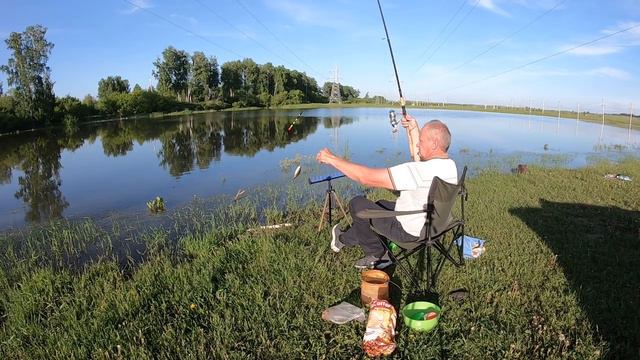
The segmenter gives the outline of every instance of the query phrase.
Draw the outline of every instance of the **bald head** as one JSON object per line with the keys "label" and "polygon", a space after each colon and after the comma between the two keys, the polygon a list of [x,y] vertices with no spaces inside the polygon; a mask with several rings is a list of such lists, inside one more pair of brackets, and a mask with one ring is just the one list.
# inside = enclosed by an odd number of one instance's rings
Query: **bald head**
{"label": "bald head", "polygon": [[448,128],[444,123],[439,120],[431,120],[424,125],[421,131],[420,136],[428,140],[433,141],[437,143],[438,150],[446,154],[451,143],[451,136],[450,132]]}

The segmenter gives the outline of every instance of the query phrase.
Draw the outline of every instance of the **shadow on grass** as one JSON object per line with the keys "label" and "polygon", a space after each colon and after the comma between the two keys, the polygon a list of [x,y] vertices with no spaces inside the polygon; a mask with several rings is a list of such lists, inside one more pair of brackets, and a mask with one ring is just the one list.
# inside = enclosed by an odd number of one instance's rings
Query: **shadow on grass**
{"label": "shadow on grass", "polygon": [[540,198],[540,207],[511,209],[510,212],[521,219],[544,240],[557,257],[556,262],[562,269],[592,324],[596,326],[600,335],[609,345],[608,358],[637,358],[640,354],[640,273],[637,268],[640,257],[640,211],[632,211],[614,207],[598,206],[582,204],[552,202]]}

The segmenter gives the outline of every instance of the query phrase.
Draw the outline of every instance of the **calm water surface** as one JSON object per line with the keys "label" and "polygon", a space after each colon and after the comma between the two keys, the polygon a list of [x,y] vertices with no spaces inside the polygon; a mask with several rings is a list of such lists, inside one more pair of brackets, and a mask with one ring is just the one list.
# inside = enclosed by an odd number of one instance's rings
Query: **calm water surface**
{"label": "calm water surface", "polygon": [[[409,160],[405,129],[393,135],[388,120],[388,109],[376,108],[308,109],[298,118],[299,111],[253,111],[208,113],[164,119],[113,121],[87,125],[74,129],[54,129],[0,137],[0,230],[19,227],[27,223],[41,223],[53,218],[104,217],[113,213],[146,217],[146,202],[161,195],[171,207],[180,207],[196,197],[232,196],[239,190],[272,183],[279,184],[290,182],[294,166],[286,166],[295,158],[301,159],[306,171],[296,181],[303,185],[309,175],[332,173],[332,169],[311,164],[318,150],[326,146],[337,153],[371,166],[386,166]],[[572,167],[579,167],[599,158],[618,159],[625,156],[638,156],[640,135],[638,131],[551,117],[527,116],[453,111],[411,110],[421,124],[428,119],[439,118],[449,125],[454,138],[450,151],[459,166],[468,165],[474,172],[490,166],[507,171],[521,162]]]}

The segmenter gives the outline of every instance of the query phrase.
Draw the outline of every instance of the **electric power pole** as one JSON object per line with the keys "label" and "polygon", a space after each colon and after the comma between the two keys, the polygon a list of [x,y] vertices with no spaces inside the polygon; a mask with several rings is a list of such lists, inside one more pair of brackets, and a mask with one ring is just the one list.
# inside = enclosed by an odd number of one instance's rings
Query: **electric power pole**
{"label": "electric power pole", "polygon": [[334,80],[332,84],[330,97],[329,99],[329,103],[336,103],[341,104],[342,102],[340,90],[339,79],[338,71],[338,67],[336,65],[336,69],[334,75]]}

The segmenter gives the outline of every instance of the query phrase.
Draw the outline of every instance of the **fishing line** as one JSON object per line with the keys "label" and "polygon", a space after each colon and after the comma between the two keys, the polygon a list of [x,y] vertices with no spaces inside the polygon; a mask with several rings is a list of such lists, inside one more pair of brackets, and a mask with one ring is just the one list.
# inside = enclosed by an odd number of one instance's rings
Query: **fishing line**
{"label": "fishing line", "polygon": [[[377,0],[377,2],[379,9],[384,29],[386,38],[388,45],[397,84],[400,99],[401,111],[404,118],[407,114],[405,106],[405,101],[403,96],[395,59],[393,52],[391,43],[382,9],[380,2],[380,0]],[[409,145],[411,159],[414,160],[414,153],[415,151],[413,142],[409,133],[409,129],[407,127],[407,134]]]}
{"label": "fishing line", "polygon": [[406,114],[405,102],[403,96],[400,82],[396,65],[394,55],[387,28],[380,2],[380,0],[377,0],[377,2],[379,9],[387,41],[395,74],[398,89],[400,98],[400,102],[402,111],[402,115],[405,116]]}

